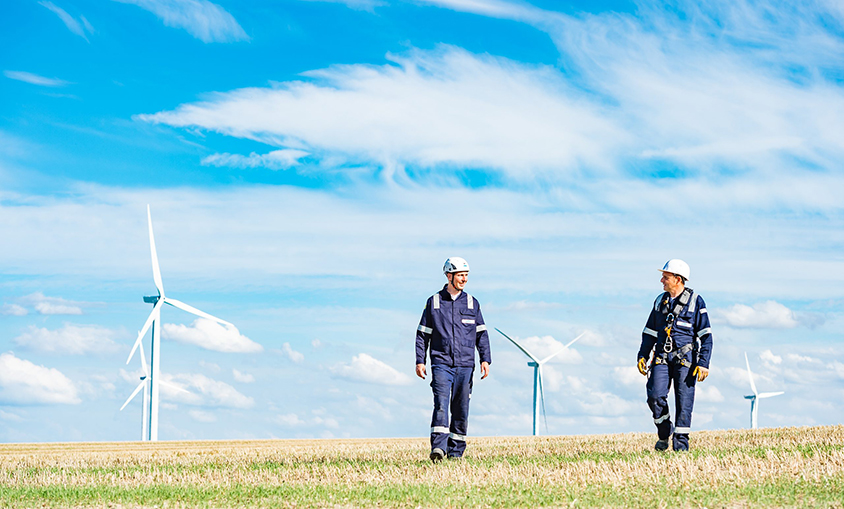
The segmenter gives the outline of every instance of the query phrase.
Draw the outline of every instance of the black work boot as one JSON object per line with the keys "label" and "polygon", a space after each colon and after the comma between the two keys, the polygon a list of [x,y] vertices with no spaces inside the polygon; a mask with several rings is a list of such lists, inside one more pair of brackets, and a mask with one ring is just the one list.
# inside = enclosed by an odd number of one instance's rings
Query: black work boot
{"label": "black work boot", "polygon": [[445,454],[443,450],[438,448],[434,448],[431,452],[430,454],[430,458],[433,463],[438,463],[442,461],[445,455]]}
{"label": "black work boot", "polygon": [[665,451],[669,448],[669,443],[668,439],[664,439],[666,440],[658,440],[653,448],[658,451]]}

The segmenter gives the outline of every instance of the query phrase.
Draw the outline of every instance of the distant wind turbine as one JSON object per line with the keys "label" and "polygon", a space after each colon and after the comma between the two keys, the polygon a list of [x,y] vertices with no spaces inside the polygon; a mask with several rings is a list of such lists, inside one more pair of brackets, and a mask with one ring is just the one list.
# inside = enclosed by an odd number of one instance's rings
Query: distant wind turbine
{"label": "distant wind turbine", "polygon": [[749,376],[750,384],[753,394],[744,396],[745,399],[749,399],[751,403],[751,429],[757,429],[758,425],[758,399],[773,397],[784,394],[784,391],[763,393],[758,393],[749,364],[747,354],[745,351],[745,356],[748,374]]}
{"label": "distant wind turbine", "polygon": [[142,340],[148,330],[151,330],[151,336],[150,357],[151,365],[147,375],[133,393],[133,397],[140,391],[144,384],[148,384],[148,402],[145,396],[145,412],[148,412],[143,439],[153,441],[158,441],[158,434],[160,367],[160,311],[163,304],[167,304],[203,318],[209,319],[224,325],[233,326],[229,322],[222,320],[175,299],[165,296],[155,244],[150,209],[148,204],[148,225],[153,275],[154,282],[158,292],[158,296],[144,296],[144,302],[153,304],[153,309],[143,326],[128,358],[126,364],[130,362],[135,352],[142,344]]}
{"label": "distant wind turbine", "polygon": [[533,436],[538,435],[538,422],[540,405],[547,432],[547,419],[544,400],[544,393],[542,373],[542,365],[569,348],[575,342],[583,336],[585,332],[579,335],[558,351],[544,359],[540,360],[524,347],[497,328],[494,329],[510,341],[526,355],[532,360],[527,365],[534,368],[533,410]]}
{"label": "distant wind turbine", "polygon": [[[150,371],[145,358],[143,344],[139,349],[140,358],[142,370],[141,382],[127,399],[120,409],[121,412],[135,397],[139,392],[143,391],[142,422],[142,429],[141,440],[148,440],[149,420],[150,381]],[[162,384],[177,390],[190,394],[190,391],[178,386],[167,382],[161,381]]]}

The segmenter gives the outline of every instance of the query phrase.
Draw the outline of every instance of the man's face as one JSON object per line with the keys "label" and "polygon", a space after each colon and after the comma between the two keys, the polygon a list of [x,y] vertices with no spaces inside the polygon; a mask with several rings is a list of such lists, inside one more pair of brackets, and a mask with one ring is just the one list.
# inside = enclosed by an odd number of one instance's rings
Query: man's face
{"label": "man's face", "polygon": [[662,272],[662,276],[660,281],[663,285],[663,290],[670,293],[674,293],[683,286],[683,282],[681,277],[669,272]]}
{"label": "man's face", "polygon": [[464,288],[468,280],[468,271],[462,271],[464,272],[449,273],[448,276],[449,283],[457,290],[462,291]]}

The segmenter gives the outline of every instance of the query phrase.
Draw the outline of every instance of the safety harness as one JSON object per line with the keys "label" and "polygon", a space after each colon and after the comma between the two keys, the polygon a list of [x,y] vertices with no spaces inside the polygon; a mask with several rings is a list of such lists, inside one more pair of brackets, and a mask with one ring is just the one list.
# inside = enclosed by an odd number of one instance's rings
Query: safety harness
{"label": "safety harness", "polygon": [[691,363],[685,358],[685,354],[692,350],[696,344],[696,340],[675,350],[675,346],[672,334],[675,319],[692,299],[694,295],[694,291],[686,287],[678,297],[673,307],[670,307],[671,298],[669,293],[665,292],[657,304],[658,311],[667,315],[667,324],[665,328],[666,335],[666,339],[663,345],[663,352],[655,352],[654,359],[654,364],[666,364],[671,360],[679,359],[681,365],[687,367],[691,367]]}

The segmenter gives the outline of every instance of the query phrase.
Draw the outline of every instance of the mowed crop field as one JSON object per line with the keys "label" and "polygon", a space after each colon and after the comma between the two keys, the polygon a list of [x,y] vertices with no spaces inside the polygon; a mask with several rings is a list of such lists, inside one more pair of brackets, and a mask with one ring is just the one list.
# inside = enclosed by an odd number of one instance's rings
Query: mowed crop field
{"label": "mowed crop field", "polygon": [[13,444],[0,446],[0,507],[543,507],[844,507],[844,426],[696,432],[691,435],[693,449],[691,453],[653,452],[654,434],[536,437],[470,438],[466,457],[461,461],[448,461],[435,465],[428,460],[428,439],[219,441],[211,442]]}

